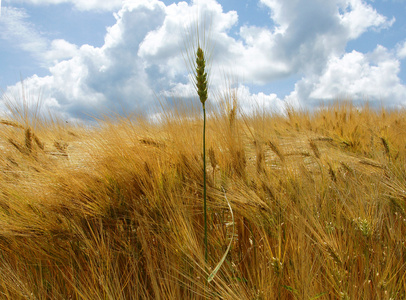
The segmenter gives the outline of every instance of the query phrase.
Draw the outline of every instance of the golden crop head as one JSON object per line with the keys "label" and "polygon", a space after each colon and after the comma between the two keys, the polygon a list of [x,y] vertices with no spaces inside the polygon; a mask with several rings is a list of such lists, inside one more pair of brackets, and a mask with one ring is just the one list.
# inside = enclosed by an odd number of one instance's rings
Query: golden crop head
{"label": "golden crop head", "polygon": [[205,62],[204,53],[203,51],[199,46],[196,55],[196,86],[199,97],[202,104],[204,104],[207,99],[207,74],[205,71]]}

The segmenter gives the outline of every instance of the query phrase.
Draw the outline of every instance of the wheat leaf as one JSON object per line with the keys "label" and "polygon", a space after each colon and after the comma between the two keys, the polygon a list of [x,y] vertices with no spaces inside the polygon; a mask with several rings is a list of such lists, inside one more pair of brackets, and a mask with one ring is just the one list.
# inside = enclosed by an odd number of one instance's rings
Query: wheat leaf
{"label": "wheat leaf", "polygon": [[[232,236],[227,249],[220,261],[214,269],[213,271],[208,277],[207,281],[210,283],[214,278],[224,262],[226,258],[229,251],[230,251],[234,236],[235,232],[235,225],[233,211],[229,202],[225,194],[225,197],[231,213],[232,218],[233,230]],[[223,188],[224,195],[225,193],[224,189]]]}

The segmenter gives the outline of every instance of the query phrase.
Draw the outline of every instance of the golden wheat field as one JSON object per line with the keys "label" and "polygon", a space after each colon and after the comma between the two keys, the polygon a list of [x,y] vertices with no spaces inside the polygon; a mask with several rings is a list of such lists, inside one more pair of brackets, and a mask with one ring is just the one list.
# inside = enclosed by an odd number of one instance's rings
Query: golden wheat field
{"label": "golden wheat field", "polygon": [[[162,109],[160,122],[153,122],[139,116],[102,118],[92,127],[39,118],[2,118],[0,125],[0,299],[323,299],[406,299],[406,293],[406,110],[371,109],[367,104],[359,108],[348,102],[336,103],[311,112],[288,109],[285,116],[259,110],[249,116],[240,112],[237,103],[225,100],[207,117],[207,181],[208,261],[204,260],[203,217],[202,119],[199,109]],[[207,279],[231,243],[231,248],[219,270],[210,283]]]}

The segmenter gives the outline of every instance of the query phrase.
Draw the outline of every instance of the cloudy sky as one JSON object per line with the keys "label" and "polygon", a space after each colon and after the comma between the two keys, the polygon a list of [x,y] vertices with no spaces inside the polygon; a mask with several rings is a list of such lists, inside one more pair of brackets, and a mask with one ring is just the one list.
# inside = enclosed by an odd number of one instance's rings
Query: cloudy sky
{"label": "cloudy sky", "polygon": [[43,108],[59,113],[66,119],[78,119],[103,111],[139,111],[147,114],[159,98],[189,98],[193,93],[184,59],[185,41],[194,40],[189,35],[197,20],[205,21],[211,47],[211,91],[220,92],[230,79],[238,81],[241,106],[246,110],[258,105],[268,109],[278,110],[286,103],[304,108],[314,108],[323,101],[347,98],[371,102],[389,107],[403,107],[406,103],[406,0],[191,0],[187,1],[155,0],[1,0],[0,28],[0,110],[4,110],[4,98],[21,98],[21,79],[29,99],[37,99],[41,94]]}

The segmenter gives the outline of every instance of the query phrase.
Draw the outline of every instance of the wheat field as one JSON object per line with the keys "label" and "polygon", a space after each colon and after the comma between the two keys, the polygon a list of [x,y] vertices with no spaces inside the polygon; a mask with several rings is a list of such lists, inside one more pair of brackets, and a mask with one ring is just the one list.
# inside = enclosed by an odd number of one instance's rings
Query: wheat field
{"label": "wheat field", "polygon": [[[287,109],[285,116],[259,110],[247,116],[238,109],[238,103],[222,99],[207,117],[207,182],[208,260],[205,262],[203,211],[203,167],[201,131],[203,121],[198,108],[162,108],[160,122],[147,120],[141,116],[99,118],[94,126],[77,125],[44,118],[2,118],[0,124],[0,299],[19,299],[406,299],[406,170],[406,111],[374,109],[366,105],[357,107],[349,102],[338,102],[311,112]],[[231,241],[231,249],[213,281],[207,283],[207,277],[219,261]],[[227,201],[231,204],[234,217],[233,223]]]}

